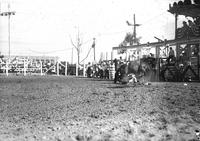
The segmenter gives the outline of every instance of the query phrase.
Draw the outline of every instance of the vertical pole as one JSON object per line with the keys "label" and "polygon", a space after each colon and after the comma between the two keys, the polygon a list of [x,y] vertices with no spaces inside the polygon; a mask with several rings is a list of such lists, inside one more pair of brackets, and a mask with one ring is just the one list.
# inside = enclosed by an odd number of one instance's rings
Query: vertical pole
{"label": "vertical pole", "polygon": [[[179,15],[175,14],[175,39],[177,39],[177,28],[178,16]],[[180,46],[181,45],[176,43],[176,58],[179,59],[179,55],[180,51],[179,50]],[[178,78],[177,79],[180,80],[182,76],[178,75]],[[175,73],[180,73],[178,71]],[[178,80],[176,80],[176,81],[177,81]]]}
{"label": "vertical pole", "polygon": [[95,38],[93,38],[93,42],[92,46],[94,50],[94,74],[96,77],[96,62],[95,49]]}
{"label": "vertical pole", "polygon": [[141,48],[137,51],[139,51],[139,61],[142,57],[142,48]]}
{"label": "vertical pole", "polygon": [[78,76],[78,61],[76,64],[76,76]]}
{"label": "vertical pole", "polygon": [[111,75],[109,75],[109,76],[112,81],[114,73],[114,71],[113,73],[114,69],[113,56],[113,49],[111,52],[111,65],[110,63],[111,71]]}
{"label": "vertical pole", "polygon": [[100,62],[101,61],[105,60],[104,59],[103,56],[103,52],[101,52]]}
{"label": "vertical pole", "polygon": [[198,72],[199,82],[200,80],[200,43],[199,41],[198,52],[198,58],[197,56],[198,62],[197,60],[198,64],[197,66],[198,68]]}
{"label": "vertical pole", "polygon": [[10,40],[10,17],[12,13],[13,15],[13,12],[10,12],[10,4],[8,4],[8,42],[9,50],[8,55],[9,53],[9,62],[8,60],[10,66],[10,43],[11,45]]}
{"label": "vertical pole", "polygon": [[128,50],[126,50],[126,56],[125,60],[127,63],[128,59]]}
{"label": "vertical pole", "polygon": [[8,43],[9,49],[8,53],[9,55],[9,61],[10,59],[10,15],[8,15]]}
{"label": "vertical pole", "polygon": [[157,59],[156,64],[156,81],[159,81],[160,80],[159,75],[160,77],[160,47],[158,46],[156,46],[156,61]]}
{"label": "vertical pole", "polygon": [[95,52],[95,38],[93,38],[93,45],[92,46],[94,50],[94,63],[96,59]]}
{"label": "vertical pole", "polygon": [[133,18],[134,22],[134,31],[133,36],[134,34],[134,39],[135,41],[133,42],[136,42],[136,26],[135,13]]}
{"label": "vertical pole", "polygon": [[113,51],[111,51],[111,62],[113,62]]}
{"label": "vertical pole", "polygon": [[177,26],[178,16],[179,15],[175,14],[175,40],[177,37]]}
{"label": "vertical pole", "polygon": [[9,52],[8,50],[9,59],[10,61],[10,13],[11,15],[10,10],[10,5],[8,3],[8,42]]}
{"label": "vertical pole", "polygon": [[43,75],[42,68],[42,61],[40,59],[40,69],[41,77]]}
{"label": "vertical pole", "polygon": [[8,74],[8,65],[9,61],[7,59],[6,64],[6,74],[8,77],[9,72]]}
{"label": "vertical pole", "polygon": [[96,59],[95,54],[95,46],[94,49],[94,63]]}
{"label": "vertical pole", "polygon": [[72,51],[71,60],[71,64],[73,64],[73,49],[72,47]]}
{"label": "vertical pole", "polygon": [[65,69],[65,76],[67,76],[67,69],[68,65],[66,60]]}
{"label": "vertical pole", "polygon": [[175,47],[177,48],[175,48],[176,52],[176,58],[179,59],[180,55],[180,44],[177,44],[177,42]]}
{"label": "vertical pole", "polygon": [[160,54],[160,47],[158,46],[156,46],[156,58],[159,58]]}
{"label": "vertical pole", "polygon": [[87,76],[86,75],[85,66],[85,62],[83,62],[83,77]]}
{"label": "vertical pole", "polygon": [[57,76],[59,76],[59,62],[57,60]]}
{"label": "vertical pole", "polygon": [[[10,14],[8,14],[8,61],[6,69],[7,69],[6,71],[7,77],[9,72],[8,73],[9,69],[10,61]],[[10,5],[8,3],[8,10],[10,9]],[[10,11],[8,11],[8,12],[9,12]]]}
{"label": "vertical pole", "polygon": [[25,57],[24,60],[24,76],[26,76],[26,66]]}

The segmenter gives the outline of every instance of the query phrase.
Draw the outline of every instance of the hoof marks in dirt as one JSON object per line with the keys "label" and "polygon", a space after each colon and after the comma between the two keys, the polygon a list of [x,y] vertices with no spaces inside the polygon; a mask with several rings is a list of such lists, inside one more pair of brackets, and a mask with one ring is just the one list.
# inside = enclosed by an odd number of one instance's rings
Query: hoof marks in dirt
{"label": "hoof marks in dirt", "polygon": [[165,125],[163,125],[157,128],[160,130],[167,130],[167,126]]}
{"label": "hoof marks in dirt", "polygon": [[97,119],[101,116],[95,114],[91,114],[91,115],[88,116],[95,119]]}
{"label": "hoof marks in dirt", "polygon": [[133,135],[134,134],[134,130],[130,128],[131,129],[126,129],[126,131],[129,135]]}
{"label": "hoof marks in dirt", "polygon": [[187,132],[188,128],[187,126],[183,126],[185,127],[180,127],[178,131],[179,133],[186,134],[191,134],[188,130]]}
{"label": "hoof marks in dirt", "polygon": [[187,140],[190,141],[200,141],[197,139],[189,139],[191,140]]}
{"label": "hoof marks in dirt", "polygon": [[144,134],[148,132],[145,130],[143,128],[140,132]]}
{"label": "hoof marks in dirt", "polygon": [[52,131],[56,131],[60,130],[60,127],[48,127],[48,129]]}
{"label": "hoof marks in dirt", "polygon": [[159,112],[157,111],[153,110],[149,112],[149,114],[150,116],[155,114]]}
{"label": "hoof marks in dirt", "polygon": [[151,138],[155,136],[155,134],[150,133],[148,136]]}
{"label": "hoof marks in dirt", "polygon": [[[76,137],[75,135],[75,141],[110,141],[111,135],[102,135],[88,136],[77,135]],[[69,140],[72,141],[74,140]]]}
{"label": "hoof marks in dirt", "polygon": [[166,140],[170,140],[174,137],[172,135],[168,134],[165,135]]}
{"label": "hoof marks in dirt", "polygon": [[100,94],[96,92],[92,92],[92,95],[98,95]]}
{"label": "hoof marks in dirt", "polygon": [[78,141],[84,141],[85,140],[84,136],[78,135],[74,138]]}

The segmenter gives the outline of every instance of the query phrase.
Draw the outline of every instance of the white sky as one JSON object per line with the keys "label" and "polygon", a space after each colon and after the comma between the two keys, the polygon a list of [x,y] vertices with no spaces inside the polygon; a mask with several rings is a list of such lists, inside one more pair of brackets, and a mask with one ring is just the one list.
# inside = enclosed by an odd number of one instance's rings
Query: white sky
{"label": "white sky", "polygon": [[[85,57],[92,44],[92,38],[96,37],[96,52],[97,60],[100,56],[101,52],[110,54],[110,52],[114,46],[118,46],[124,38],[126,32],[133,32],[132,27],[126,25],[126,20],[133,24],[133,14],[136,13],[136,22],[143,25],[137,28],[137,35],[142,37],[142,43],[156,41],[153,36],[156,36],[162,39],[174,39],[174,16],[168,12],[169,4],[175,2],[172,0],[0,0],[1,4],[1,12],[8,11],[8,2],[11,6],[11,11],[16,11],[16,15],[11,17],[11,55],[36,55],[57,56],[70,62],[71,62],[71,57],[72,47],[69,36],[71,36],[74,41],[76,41],[76,36],[79,28],[80,36],[84,43],[82,47],[81,60]],[[0,52],[5,55],[8,54],[8,17],[2,16],[4,17],[0,17]],[[90,52],[89,59],[93,59],[93,51]],[[76,56],[74,56],[75,61]]]}

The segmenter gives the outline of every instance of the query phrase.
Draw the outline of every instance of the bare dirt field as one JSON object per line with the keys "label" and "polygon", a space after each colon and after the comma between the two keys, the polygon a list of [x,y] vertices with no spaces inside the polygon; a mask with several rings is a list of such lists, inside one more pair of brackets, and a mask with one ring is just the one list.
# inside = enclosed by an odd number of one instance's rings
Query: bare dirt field
{"label": "bare dirt field", "polygon": [[133,85],[125,85],[115,84],[111,81],[83,78],[78,78],[59,76],[61,77],[53,76],[0,76],[0,141],[151,141],[198,141],[195,130],[200,130],[200,83],[187,83],[187,86],[182,83],[152,83],[146,86],[141,84]]}

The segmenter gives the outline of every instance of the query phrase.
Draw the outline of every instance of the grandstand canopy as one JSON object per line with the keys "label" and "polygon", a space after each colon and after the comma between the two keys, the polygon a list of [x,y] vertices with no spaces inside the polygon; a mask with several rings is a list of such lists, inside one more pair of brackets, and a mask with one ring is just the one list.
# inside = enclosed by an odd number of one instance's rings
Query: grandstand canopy
{"label": "grandstand canopy", "polygon": [[168,12],[172,13],[173,14],[188,16],[193,18],[200,17],[200,5],[191,4],[189,5],[173,5],[173,7],[169,6],[169,8]]}

